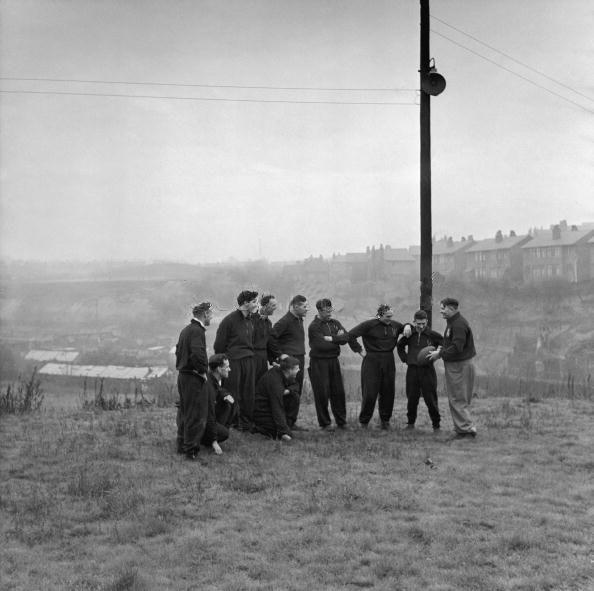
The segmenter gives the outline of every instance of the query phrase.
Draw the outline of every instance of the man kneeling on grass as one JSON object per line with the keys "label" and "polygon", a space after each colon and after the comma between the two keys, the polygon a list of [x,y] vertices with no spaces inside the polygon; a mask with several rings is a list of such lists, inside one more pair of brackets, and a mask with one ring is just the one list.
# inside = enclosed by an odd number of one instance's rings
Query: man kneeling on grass
{"label": "man kneeling on grass", "polygon": [[261,377],[256,386],[254,409],[254,432],[262,434],[273,439],[280,439],[284,441],[290,441],[293,436],[287,422],[287,414],[291,414],[291,408],[299,404],[298,387],[296,377],[299,370],[299,359],[289,356],[280,361],[280,366],[271,368]]}

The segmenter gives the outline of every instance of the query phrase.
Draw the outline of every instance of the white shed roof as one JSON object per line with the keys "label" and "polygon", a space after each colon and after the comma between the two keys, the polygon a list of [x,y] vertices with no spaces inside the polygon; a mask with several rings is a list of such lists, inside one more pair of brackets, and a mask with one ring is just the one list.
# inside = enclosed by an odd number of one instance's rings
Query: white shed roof
{"label": "white shed roof", "polygon": [[48,363],[39,370],[39,374],[46,375],[116,379],[127,380],[144,380],[164,376],[168,371],[168,367],[131,367],[108,365],[110,366],[84,365],[76,365],[53,363]]}

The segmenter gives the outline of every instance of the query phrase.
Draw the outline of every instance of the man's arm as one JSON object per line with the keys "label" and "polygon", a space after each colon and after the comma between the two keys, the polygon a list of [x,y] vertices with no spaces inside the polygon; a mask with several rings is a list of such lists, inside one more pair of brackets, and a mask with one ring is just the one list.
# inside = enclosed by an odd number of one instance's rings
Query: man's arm
{"label": "man's arm", "polygon": [[396,350],[397,348],[397,353],[400,359],[403,363],[407,363],[407,354],[406,349],[408,345],[408,340],[410,340],[406,337],[402,337],[397,343]]}
{"label": "man's arm", "polygon": [[217,330],[213,347],[215,353],[220,354],[226,353],[227,344],[228,340],[228,321],[226,316],[221,321]]}
{"label": "man's arm", "polygon": [[198,332],[194,332],[191,336],[190,341],[190,361],[194,370],[205,377],[208,369],[208,360],[204,336]]}
{"label": "man's arm", "polygon": [[272,416],[276,429],[279,433],[291,436],[291,432],[286,421],[286,415],[283,402],[283,397],[285,389],[284,385],[281,379],[277,380],[271,380],[269,394],[269,399]]}

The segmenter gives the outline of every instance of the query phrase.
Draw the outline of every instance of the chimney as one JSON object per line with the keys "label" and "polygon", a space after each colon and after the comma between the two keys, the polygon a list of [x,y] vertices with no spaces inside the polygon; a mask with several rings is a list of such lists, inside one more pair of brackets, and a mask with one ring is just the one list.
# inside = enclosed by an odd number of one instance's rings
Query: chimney
{"label": "chimney", "polygon": [[512,237],[516,237],[516,232],[514,230],[510,230],[509,236]]}
{"label": "chimney", "polygon": [[502,231],[500,230],[498,230],[495,236],[495,241],[496,243],[500,243],[503,242],[503,238]]}
{"label": "chimney", "polygon": [[449,248],[453,247],[454,243],[453,239],[450,235],[447,240],[447,247]]}
{"label": "chimney", "polygon": [[554,225],[552,229],[552,239],[555,240],[559,240],[561,237],[561,229],[560,225]]}
{"label": "chimney", "polygon": [[571,231],[573,232],[578,231],[578,226],[576,225],[572,225],[571,227]]}
{"label": "chimney", "polygon": [[566,220],[562,220],[559,225],[562,231],[567,231],[568,229],[568,225]]}

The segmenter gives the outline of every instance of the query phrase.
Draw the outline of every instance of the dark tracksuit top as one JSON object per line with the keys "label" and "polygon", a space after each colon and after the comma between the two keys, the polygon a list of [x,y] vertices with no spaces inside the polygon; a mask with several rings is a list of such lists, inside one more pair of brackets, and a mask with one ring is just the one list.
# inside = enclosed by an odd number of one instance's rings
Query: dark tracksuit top
{"label": "dark tracksuit top", "polygon": [[383,324],[378,318],[374,318],[361,323],[349,331],[349,335],[355,339],[361,337],[367,354],[372,353],[381,353],[392,352],[396,346],[398,340],[398,336],[403,332],[403,324],[392,320],[389,325]]}
{"label": "dark tracksuit top", "polygon": [[458,312],[450,318],[446,320],[447,326],[444,334],[443,347],[440,355],[444,362],[451,362],[468,360],[474,357],[476,353],[472,331],[468,321]]}
{"label": "dark tracksuit top", "polygon": [[[340,322],[332,318],[328,320],[321,320],[317,315],[308,327],[309,347],[310,345],[309,358],[328,359],[337,358],[340,354],[340,345],[348,344],[356,354],[362,351],[361,345],[344,328]],[[332,342],[326,341],[324,336],[332,336]],[[341,335],[337,334],[341,330],[345,333]]]}
{"label": "dark tracksuit top", "polygon": [[283,354],[299,358],[305,356],[305,335],[303,323],[303,319],[297,317],[289,311],[274,324],[271,336],[274,341],[274,346]]}
{"label": "dark tracksuit top", "polygon": [[208,358],[206,346],[205,329],[203,325],[196,319],[192,319],[190,323],[181,331],[176,348],[176,368],[181,373],[206,374],[208,369]]}
{"label": "dark tracksuit top", "polygon": [[256,355],[267,358],[265,360],[272,362],[277,360],[281,353],[275,340],[270,337],[273,329],[271,321],[267,316],[263,316],[256,312],[252,317],[254,332],[253,342]]}
{"label": "dark tracksuit top", "polygon": [[283,398],[285,390],[295,386],[284,375],[280,368],[274,366],[257,382],[254,406],[254,423],[261,431],[275,437],[279,437],[284,434],[291,435],[291,431],[287,423],[287,421]]}
{"label": "dark tracksuit top", "polygon": [[214,346],[215,353],[223,353],[227,355],[230,360],[237,360],[254,356],[254,330],[251,318],[247,317],[239,310],[235,310],[223,318],[217,330]]}
{"label": "dark tracksuit top", "polygon": [[[402,362],[410,366],[418,366],[417,357],[420,350],[427,346],[432,346],[437,347],[443,343],[443,337],[438,333],[426,327],[421,333],[418,333],[413,326],[411,336],[400,339],[397,345],[397,353]],[[426,366],[430,368],[433,364]]]}

